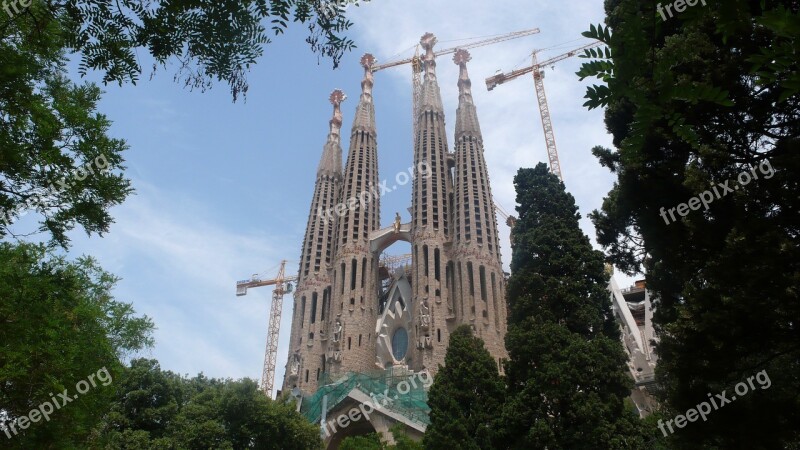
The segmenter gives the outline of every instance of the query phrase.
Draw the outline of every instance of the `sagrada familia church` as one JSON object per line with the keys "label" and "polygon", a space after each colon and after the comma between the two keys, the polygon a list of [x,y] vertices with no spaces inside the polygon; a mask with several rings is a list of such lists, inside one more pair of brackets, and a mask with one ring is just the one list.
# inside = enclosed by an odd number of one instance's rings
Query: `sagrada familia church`
{"label": "sagrada familia church", "polygon": [[[411,437],[420,438],[429,422],[426,391],[413,377],[422,373],[432,377],[444,360],[451,331],[465,323],[480,337],[502,371],[506,326],[505,275],[502,268],[496,217],[484,152],[484,145],[467,67],[471,55],[459,49],[452,60],[461,68],[457,81],[459,96],[452,153],[449,146],[434,53],[435,37],[429,33],[422,37],[424,77],[414,129],[413,167],[419,169],[413,178],[410,221],[402,224],[399,215],[385,228],[380,221],[378,146],[372,90],[374,58],[368,54],[363,57],[364,76],[350,136],[346,164],[342,166],[341,128],[343,92],[336,90],[330,97],[334,112],[318,168],[302,250],[294,302],[288,360],[282,387],[298,400],[298,408],[309,420],[320,424],[327,448],[336,448],[344,437],[378,431],[391,439],[390,428],[400,425]],[[398,240],[411,244],[410,264],[386,265],[381,253]]]}

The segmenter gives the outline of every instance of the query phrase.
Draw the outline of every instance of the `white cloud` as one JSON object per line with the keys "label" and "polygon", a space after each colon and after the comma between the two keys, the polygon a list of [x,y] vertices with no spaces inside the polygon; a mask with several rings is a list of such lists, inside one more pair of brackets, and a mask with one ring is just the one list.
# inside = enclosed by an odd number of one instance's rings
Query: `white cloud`
{"label": "white cloud", "polygon": [[[251,234],[226,228],[214,222],[208,206],[179,193],[161,191],[134,180],[138,193],[112,212],[116,221],[106,238],[76,242],[75,253],[89,250],[109,272],[123,275],[115,293],[117,299],[133,303],[138,313],[150,315],[156,325],[156,346],[151,355],[162,362],[162,368],[192,375],[202,372],[209,376],[238,378],[243,377],[260,378],[263,359],[255,355],[263,355],[268,323],[268,309],[271,299],[271,288],[251,289],[245,297],[235,297],[235,282],[256,272],[271,277],[277,273],[277,268],[262,267],[265,261],[280,261],[281,257],[294,251],[297,243],[291,242],[284,248],[284,240],[263,230]],[[281,345],[288,342],[292,306],[291,295],[286,295],[283,309]],[[279,347],[278,364],[281,379],[287,353],[286,344]],[[294,264],[286,272],[293,273]]]}

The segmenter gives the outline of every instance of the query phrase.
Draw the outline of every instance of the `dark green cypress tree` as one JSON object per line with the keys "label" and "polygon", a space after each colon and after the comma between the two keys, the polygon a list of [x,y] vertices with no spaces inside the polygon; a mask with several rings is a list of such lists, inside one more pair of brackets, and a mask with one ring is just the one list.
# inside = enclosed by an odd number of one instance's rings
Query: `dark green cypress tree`
{"label": "dark green cypress tree", "polygon": [[504,389],[494,359],[485,348],[483,340],[475,336],[469,325],[461,325],[450,336],[444,367],[440,368],[429,391],[429,400],[431,424],[427,428],[423,441],[426,450],[477,450],[491,448],[489,439],[493,422],[499,414],[503,400]]}
{"label": "dark green cypress tree", "polygon": [[631,381],[625,369],[626,358],[620,340],[618,328],[612,313],[602,252],[595,251],[579,227],[579,214],[573,197],[564,191],[564,186],[542,163],[533,169],[520,169],[515,179],[519,218],[514,230],[512,273],[507,290],[509,313],[506,343],[510,358],[507,364],[508,397],[495,439],[495,448],[546,448],[550,449],[643,448],[645,443],[638,417],[624,407],[622,400],[630,394]]}

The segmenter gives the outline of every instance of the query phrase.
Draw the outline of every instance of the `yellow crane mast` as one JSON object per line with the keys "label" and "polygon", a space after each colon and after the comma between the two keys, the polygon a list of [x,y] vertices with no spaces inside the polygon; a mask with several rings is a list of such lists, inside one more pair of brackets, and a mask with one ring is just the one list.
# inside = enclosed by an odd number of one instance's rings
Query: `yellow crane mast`
{"label": "yellow crane mast", "polygon": [[282,260],[278,274],[273,279],[263,279],[256,274],[247,280],[237,281],[236,286],[236,296],[243,296],[247,294],[247,289],[265,286],[274,286],[271,304],[263,370],[260,384],[260,388],[270,398],[274,383],[279,335],[283,301],[284,294],[293,291],[290,282],[296,281],[296,276],[285,276],[285,265],[287,261]]}
{"label": "yellow crane mast", "polygon": [[583,49],[587,49],[603,45],[599,42],[593,42],[554,57],[542,62],[538,62],[537,55],[541,50],[534,51],[532,55],[532,65],[521,69],[514,70],[510,72],[495,75],[486,79],[487,90],[491,91],[498,85],[532,72],[543,127],[546,146],[551,172],[556,175],[562,182],[563,179],[548,105],[543,84],[544,72],[541,68],[555,63],[573,56]]}

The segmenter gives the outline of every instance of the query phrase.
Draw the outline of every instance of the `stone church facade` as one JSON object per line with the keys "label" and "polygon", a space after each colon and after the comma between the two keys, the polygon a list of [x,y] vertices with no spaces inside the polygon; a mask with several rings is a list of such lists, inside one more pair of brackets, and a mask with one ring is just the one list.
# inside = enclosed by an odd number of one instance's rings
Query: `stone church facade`
{"label": "stone church facade", "polygon": [[[507,355],[504,346],[506,327],[505,277],[502,267],[497,224],[485,158],[483,141],[467,68],[469,53],[463,49],[456,52],[453,60],[459,67],[459,96],[453,150],[449,146],[433,48],[437,40],[431,33],[422,37],[424,77],[415,127],[414,166],[410,220],[403,224],[399,214],[389,226],[381,227],[377,134],[372,90],[374,58],[368,54],[360,60],[365,72],[352,126],[346,162],[342,165],[341,133],[343,92],[335,90],[330,98],[334,110],[319,166],[304,239],[295,296],[289,355],[282,389],[298,389],[304,395],[314,394],[324,381],[354,373],[400,368],[413,372],[427,371],[433,375],[444,362],[450,332],[460,325],[469,324],[499,364]],[[380,260],[384,250],[399,240],[411,243],[411,264],[387,265]]]}

